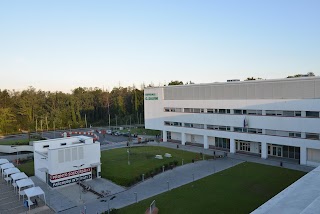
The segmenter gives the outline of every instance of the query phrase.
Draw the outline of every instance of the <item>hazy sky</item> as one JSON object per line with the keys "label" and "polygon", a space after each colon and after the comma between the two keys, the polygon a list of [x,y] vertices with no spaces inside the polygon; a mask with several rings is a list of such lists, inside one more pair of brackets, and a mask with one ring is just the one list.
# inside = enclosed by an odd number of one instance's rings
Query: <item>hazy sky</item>
{"label": "hazy sky", "polygon": [[173,80],[192,81],[196,83],[203,83],[245,78],[251,76],[270,79],[285,77],[291,74],[313,72],[320,76],[320,0],[233,0],[207,0],[150,0],[146,1],[138,0],[123,1],[119,0],[105,1],[56,0],[52,1],[10,0],[0,0],[0,89],[14,89],[21,90],[31,86],[44,90],[59,90],[67,92],[76,87],[103,87],[110,90],[119,84],[123,87],[134,84],[140,88],[141,83],[157,85],[167,83]]}

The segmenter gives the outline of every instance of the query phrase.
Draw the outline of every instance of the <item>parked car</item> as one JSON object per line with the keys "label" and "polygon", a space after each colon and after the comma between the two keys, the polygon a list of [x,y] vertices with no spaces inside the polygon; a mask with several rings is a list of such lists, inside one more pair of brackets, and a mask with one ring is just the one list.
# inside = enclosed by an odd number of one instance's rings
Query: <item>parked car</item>
{"label": "parked car", "polygon": [[112,130],[107,130],[106,133],[111,135],[112,134]]}
{"label": "parked car", "polygon": [[124,133],[123,132],[123,136],[128,137],[130,137],[130,133],[128,132]]}
{"label": "parked car", "polygon": [[121,133],[117,131],[115,132],[114,133],[115,136],[120,136],[121,134]]}

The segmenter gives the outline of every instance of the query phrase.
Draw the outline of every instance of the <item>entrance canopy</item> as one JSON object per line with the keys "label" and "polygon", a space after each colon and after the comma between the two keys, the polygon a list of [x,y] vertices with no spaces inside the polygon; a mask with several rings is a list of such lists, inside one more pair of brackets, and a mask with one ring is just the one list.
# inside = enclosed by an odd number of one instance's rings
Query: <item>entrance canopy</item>
{"label": "entrance canopy", "polygon": [[23,172],[19,172],[19,173],[12,174],[11,177],[13,181],[13,183],[14,183],[19,180],[24,179],[29,177]]}
{"label": "entrance canopy", "polygon": [[3,171],[6,169],[12,168],[15,166],[11,163],[6,163],[1,165],[0,166],[1,172],[3,175]]}
{"label": "entrance canopy", "polygon": [[20,171],[18,168],[15,167],[11,168],[5,169],[3,175],[7,175],[5,176],[7,177],[12,174],[19,173]]}
{"label": "entrance canopy", "polygon": [[36,187],[32,187],[28,189],[25,189],[24,192],[28,199],[28,203],[29,209],[30,211],[30,207],[33,203],[30,199],[31,197],[43,195],[45,201],[45,205],[46,203],[45,194],[43,190],[39,187],[38,186]]}
{"label": "entrance canopy", "polygon": [[6,159],[0,159],[0,165],[7,163],[8,163],[10,162]]}
{"label": "entrance canopy", "polygon": [[29,178],[26,179],[18,180],[16,182],[18,189],[19,187],[19,193],[21,189],[21,188],[30,186],[34,186],[34,182]]}

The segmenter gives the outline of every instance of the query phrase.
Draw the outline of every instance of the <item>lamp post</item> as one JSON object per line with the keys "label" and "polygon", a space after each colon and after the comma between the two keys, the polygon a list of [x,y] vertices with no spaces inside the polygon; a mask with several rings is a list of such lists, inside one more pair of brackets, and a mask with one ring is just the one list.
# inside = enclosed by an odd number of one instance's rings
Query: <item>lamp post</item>
{"label": "lamp post", "polygon": [[[45,173],[46,179],[46,183],[48,195],[48,203],[50,206],[50,199],[49,184],[49,176],[48,169],[43,170]],[[42,157],[44,158],[40,158],[46,160],[47,160],[47,157]]]}
{"label": "lamp post", "polygon": [[128,158],[128,165],[130,165],[130,156],[129,158],[130,154],[130,150],[128,149],[127,148]]}
{"label": "lamp post", "polygon": [[80,167],[81,167],[85,164],[82,164],[77,166],[72,166],[78,169],[78,178],[79,192],[79,200],[81,203],[81,193],[80,178]]}
{"label": "lamp post", "polygon": [[11,147],[16,150],[16,165],[18,165],[19,164],[18,159],[18,151],[17,147]]}
{"label": "lamp post", "polygon": [[108,214],[110,214],[110,207],[109,202],[115,198],[116,198],[116,196],[112,196],[112,197],[106,200],[100,200],[100,202],[107,202],[108,204]]}

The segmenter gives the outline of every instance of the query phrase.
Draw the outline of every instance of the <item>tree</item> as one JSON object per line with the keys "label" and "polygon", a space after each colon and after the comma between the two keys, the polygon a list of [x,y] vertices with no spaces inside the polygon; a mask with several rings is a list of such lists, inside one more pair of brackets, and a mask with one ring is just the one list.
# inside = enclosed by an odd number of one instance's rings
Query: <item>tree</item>
{"label": "tree", "polygon": [[172,81],[167,85],[183,85],[183,82],[182,81],[174,80],[176,81]]}
{"label": "tree", "polygon": [[257,80],[261,80],[263,79],[259,77],[255,78],[257,77],[249,77],[244,80],[246,81]]}
{"label": "tree", "polygon": [[307,77],[312,77],[316,75],[312,72],[308,72],[307,74],[296,74],[292,76],[287,76],[287,78],[292,78]]}

